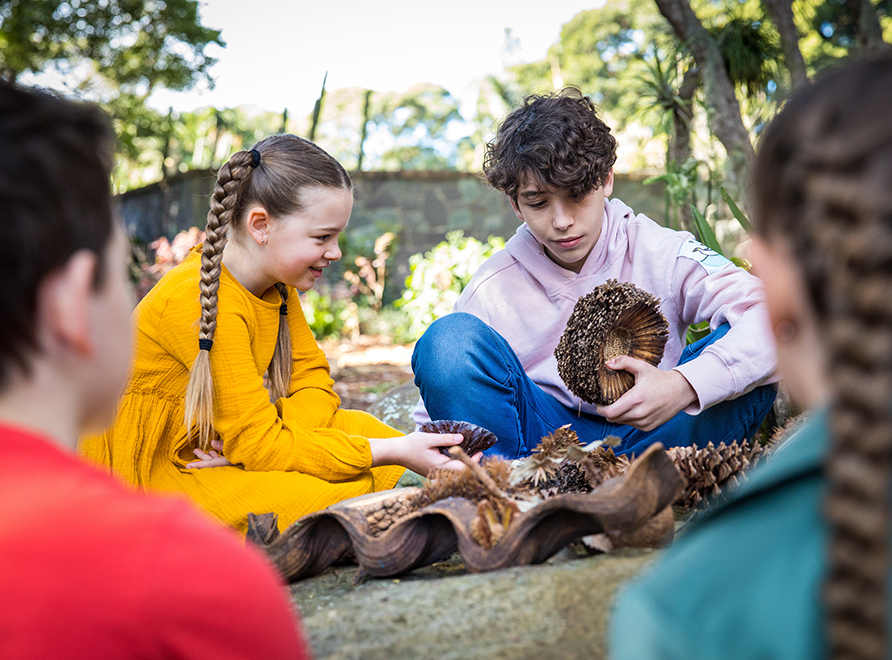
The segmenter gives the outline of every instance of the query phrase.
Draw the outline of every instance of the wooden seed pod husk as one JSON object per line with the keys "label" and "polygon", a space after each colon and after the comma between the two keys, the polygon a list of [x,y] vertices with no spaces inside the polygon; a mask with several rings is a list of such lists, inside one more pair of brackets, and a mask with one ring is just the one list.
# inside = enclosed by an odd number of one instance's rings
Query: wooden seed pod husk
{"label": "wooden seed pod husk", "polygon": [[[431,433],[460,433],[465,438],[459,446],[468,456],[472,456],[478,452],[487,450],[497,443],[497,437],[486,429],[467,422],[447,420],[437,420],[421,424],[420,431]],[[439,447],[440,452],[449,457],[447,447]]]}
{"label": "wooden seed pod husk", "polygon": [[357,509],[367,518],[369,525],[369,533],[373,536],[378,536],[391,527],[395,522],[419,509],[423,506],[419,497],[422,488],[414,487],[406,487],[359,496],[340,502],[341,507]]}
{"label": "wooden seed pod husk", "polygon": [[634,385],[634,376],[628,372],[611,370],[604,365],[608,360],[625,355],[639,359],[656,367],[661,361],[668,336],[668,322],[659,310],[660,300],[630,283],[610,280],[578,300],[555,352],[559,375],[572,393],[584,401],[598,405],[609,405],[618,399]]}

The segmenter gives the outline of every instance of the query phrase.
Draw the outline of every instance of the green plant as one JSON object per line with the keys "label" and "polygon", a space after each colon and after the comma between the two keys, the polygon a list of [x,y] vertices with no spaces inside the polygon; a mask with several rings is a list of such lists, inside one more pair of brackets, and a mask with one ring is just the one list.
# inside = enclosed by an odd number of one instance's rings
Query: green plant
{"label": "green plant", "polygon": [[351,305],[355,308],[355,304],[350,300],[349,295],[345,295],[336,289],[318,291],[311,289],[300,295],[302,308],[308,324],[317,340],[341,336],[351,328],[350,319],[355,316],[355,309],[351,309]]}
{"label": "green plant", "polygon": [[482,263],[505,245],[504,239],[490,236],[485,244],[472,237],[465,237],[462,230],[447,233],[445,240],[426,253],[413,255],[410,259],[411,275],[407,278],[405,291],[395,305],[409,316],[405,336],[416,340],[434,320],[450,312],[462,291]]}
{"label": "green plant", "polygon": [[[692,212],[697,235],[699,239],[706,247],[723,256],[725,255],[713,229],[705,215],[696,208],[692,207]],[[747,233],[752,232],[752,224],[735,203],[723,186],[720,193],[728,205],[732,213]],[[709,323],[705,321],[689,327],[686,338],[687,344],[691,344],[708,335],[710,331]],[[751,266],[746,260],[736,257],[728,258],[736,265],[749,271]]]}
{"label": "green plant", "polygon": [[691,158],[680,164],[672,160],[667,165],[667,173],[646,178],[643,184],[647,185],[663,181],[666,190],[667,204],[666,217],[668,226],[673,229],[688,230],[680,217],[681,209],[695,200],[695,190],[697,183],[699,162],[695,159]]}

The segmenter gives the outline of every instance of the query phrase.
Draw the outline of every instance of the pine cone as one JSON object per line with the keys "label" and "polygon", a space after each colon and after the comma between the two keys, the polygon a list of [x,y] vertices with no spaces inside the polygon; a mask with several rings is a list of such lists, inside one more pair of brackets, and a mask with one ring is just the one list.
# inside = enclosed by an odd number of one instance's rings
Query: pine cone
{"label": "pine cone", "polygon": [[685,491],[676,503],[687,509],[696,506],[705,499],[717,495],[723,490],[737,485],[743,472],[757,462],[766,451],[758,442],[751,443],[745,440],[739,442],[733,442],[727,445],[723,442],[717,447],[710,442],[704,449],[691,446],[674,447],[668,450],[668,453],[685,479],[687,484]]}

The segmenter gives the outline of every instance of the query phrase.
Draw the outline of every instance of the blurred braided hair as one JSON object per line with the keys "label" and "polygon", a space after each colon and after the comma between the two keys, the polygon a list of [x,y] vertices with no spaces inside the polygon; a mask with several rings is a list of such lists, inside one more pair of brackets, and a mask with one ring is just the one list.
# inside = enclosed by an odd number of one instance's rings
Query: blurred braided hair
{"label": "blurred braided hair", "polygon": [[753,178],[757,229],[765,238],[785,241],[803,271],[806,286],[827,350],[832,399],[830,412],[831,450],[826,465],[828,488],[823,510],[830,527],[829,569],[823,590],[828,641],[833,658],[886,658],[889,648],[887,624],[890,522],[890,472],[892,468],[892,114],[892,58],[887,55],[859,61],[833,71],[793,97],[764,134]]}
{"label": "blurred braided hair", "polygon": [[[333,157],[310,141],[291,135],[275,135],[260,141],[250,150],[237,152],[220,168],[207,218],[206,237],[202,250],[200,277],[199,351],[192,367],[185,397],[185,426],[197,434],[200,447],[206,450],[213,434],[213,382],[210,359],[217,321],[217,293],[219,288],[223,253],[231,232],[240,230],[247,208],[257,205],[262,206],[272,218],[279,219],[302,210],[302,192],[305,188],[318,186],[352,191],[352,183],[346,171]],[[288,288],[282,283],[275,283],[282,300],[278,338],[268,371],[271,400],[289,395],[292,361],[291,341],[287,321]],[[299,304],[295,299],[291,313],[302,313]]]}

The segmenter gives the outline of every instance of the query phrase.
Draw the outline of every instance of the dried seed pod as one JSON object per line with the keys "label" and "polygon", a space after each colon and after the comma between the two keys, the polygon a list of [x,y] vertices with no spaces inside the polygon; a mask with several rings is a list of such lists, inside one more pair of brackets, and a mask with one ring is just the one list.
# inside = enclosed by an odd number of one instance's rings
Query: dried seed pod
{"label": "dried seed pod", "polygon": [[570,428],[570,423],[560,427],[550,434],[542,437],[540,442],[533,451],[551,458],[556,458],[561,460],[565,457],[567,449],[571,446],[580,444],[577,433]]}
{"label": "dried seed pod", "polygon": [[572,492],[590,493],[592,488],[586,473],[576,461],[565,460],[560,465],[553,476],[534,488],[538,488],[539,494],[545,499],[561,494]]}
{"label": "dried seed pod", "polygon": [[[472,456],[478,452],[491,448],[497,441],[496,436],[486,429],[466,422],[446,420],[438,420],[422,424],[420,430],[429,433],[461,433],[464,439],[460,446],[467,455]],[[448,456],[448,447],[439,447],[440,452]]]}
{"label": "dried seed pod", "polygon": [[[470,470],[457,471],[444,469],[439,469],[431,473],[427,482],[421,488],[417,498],[419,508],[440,500],[452,497],[460,497],[476,502],[492,498],[493,494],[474,471]],[[497,489],[509,496],[516,494],[520,490],[510,484],[511,467],[508,462],[500,459],[486,458],[481,462],[481,466]]]}
{"label": "dried seed pod", "polygon": [[660,300],[630,283],[610,280],[578,300],[555,352],[559,375],[570,390],[582,400],[599,405],[609,405],[634,385],[634,377],[626,371],[612,371],[604,365],[608,360],[624,355],[635,357],[655,366],[661,361],[668,334],[668,323],[659,310]]}
{"label": "dried seed pod", "polygon": [[625,473],[631,465],[631,461],[625,456],[616,456],[612,448],[602,446],[595,449],[584,459],[579,463],[587,478],[591,488],[596,488],[610,479]]}
{"label": "dried seed pod", "polygon": [[362,512],[366,517],[369,523],[369,533],[373,536],[379,536],[400,519],[420,508],[424,505],[420,497],[421,489],[417,488],[403,488],[360,496],[341,502],[340,506],[354,508]]}

